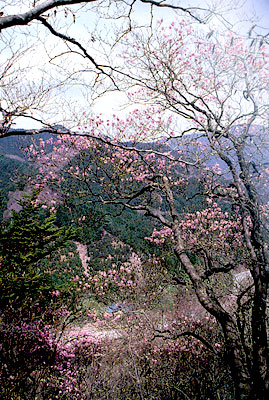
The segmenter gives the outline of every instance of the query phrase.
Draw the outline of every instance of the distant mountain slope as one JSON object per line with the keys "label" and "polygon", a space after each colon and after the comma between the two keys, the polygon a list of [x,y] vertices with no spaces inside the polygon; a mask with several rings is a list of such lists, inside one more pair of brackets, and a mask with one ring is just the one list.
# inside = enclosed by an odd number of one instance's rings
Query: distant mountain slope
{"label": "distant mountain slope", "polygon": [[[0,138],[0,155],[3,154],[1,155],[9,154],[18,156],[24,158],[24,149],[30,145],[34,140],[41,138],[45,140],[49,139],[51,137],[51,133],[43,132],[39,134],[35,134],[31,135],[27,134],[23,135],[23,134],[16,135],[16,129],[11,129],[12,133],[14,133],[14,135],[6,137]],[[20,132],[25,130],[18,130]]]}

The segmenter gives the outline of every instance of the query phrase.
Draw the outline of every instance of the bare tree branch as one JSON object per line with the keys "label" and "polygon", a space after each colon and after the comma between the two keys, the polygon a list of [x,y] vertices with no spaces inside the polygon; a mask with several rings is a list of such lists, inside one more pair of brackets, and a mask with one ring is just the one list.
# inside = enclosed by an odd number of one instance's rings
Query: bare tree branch
{"label": "bare tree branch", "polygon": [[[0,31],[6,29],[10,27],[28,25],[32,21],[37,20],[40,16],[46,12],[54,9],[61,6],[69,6],[79,4],[95,3],[99,0],[47,0],[42,3],[37,5],[27,12],[15,15],[11,15],[5,16],[0,18]],[[188,14],[198,22],[202,23],[202,20],[192,13],[189,8],[184,8],[176,5],[170,4],[165,4],[161,2],[150,0],[140,0],[141,2],[146,4],[150,4],[157,7],[164,7],[176,10],[180,10]],[[197,7],[191,9],[198,10],[205,10]],[[132,9],[132,3],[129,8]]]}
{"label": "bare tree branch", "polygon": [[28,25],[31,21],[35,20],[44,13],[50,10],[60,6],[68,5],[72,5],[84,3],[92,3],[98,0],[83,0],[85,1],[77,0],[47,0],[33,8],[25,13],[14,15],[5,16],[0,18],[0,31],[7,28],[15,26],[24,25]]}
{"label": "bare tree branch", "polygon": [[[200,341],[204,345],[213,353],[218,356],[220,356],[220,355],[207,339],[205,338],[201,335],[195,332],[191,331],[186,331],[178,333],[173,333],[169,330],[156,330],[156,334],[154,334],[154,339],[159,337],[168,340],[175,340],[180,338],[181,337],[192,337]],[[169,336],[164,335],[169,333]]]}
{"label": "bare tree branch", "polygon": [[37,21],[38,19],[45,27],[49,29],[49,30],[53,35],[58,37],[65,41],[73,44],[79,48],[82,52],[85,58],[89,59],[91,62],[96,68],[101,73],[106,76],[112,81],[114,86],[118,89],[119,89],[115,81],[110,74],[105,71],[104,68],[108,68],[110,69],[112,68],[108,65],[102,65],[98,64],[95,60],[81,44],[76,40],[75,39],[56,31],[48,21],[43,17],[37,17]]}

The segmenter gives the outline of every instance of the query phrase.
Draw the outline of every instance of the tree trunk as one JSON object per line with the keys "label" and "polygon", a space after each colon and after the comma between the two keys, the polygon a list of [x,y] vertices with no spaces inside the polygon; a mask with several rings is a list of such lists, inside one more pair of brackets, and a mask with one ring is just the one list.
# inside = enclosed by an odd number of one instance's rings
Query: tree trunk
{"label": "tree trunk", "polygon": [[224,342],[226,353],[226,362],[230,369],[235,391],[236,400],[264,400],[268,398],[268,386],[266,386],[267,364],[268,360],[267,355],[266,308],[266,284],[265,275],[263,271],[265,257],[261,258],[260,262],[256,262],[256,254],[251,243],[249,247],[253,253],[254,267],[251,272],[254,280],[255,287],[254,300],[252,310],[252,358],[249,360],[241,340],[240,332],[232,313],[228,311],[222,306],[213,293],[206,287],[206,278],[198,272],[186,253],[179,226],[179,216],[176,209],[173,194],[168,183],[168,179],[163,179],[166,197],[169,204],[173,221],[172,227],[175,239],[175,253],[192,282],[197,297],[201,305],[213,316],[214,316],[222,328],[224,336]]}
{"label": "tree trunk", "polygon": [[240,336],[236,329],[235,325],[230,321],[220,321],[224,335],[225,343],[226,355],[226,362],[230,369],[235,391],[235,396],[236,400],[253,400],[252,393],[252,384],[250,376],[245,359],[245,353],[241,344]]}
{"label": "tree trunk", "polygon": [[254,393],[253,399],[264,400],[269,398],[269,388],[268,363],[268,348],[266,326],[266,315],[267,287],[266,282],[263,282],[261,272],[256,277],[253,273],[255,288],[252,312],[252,326],[253,356],[252,377]]}

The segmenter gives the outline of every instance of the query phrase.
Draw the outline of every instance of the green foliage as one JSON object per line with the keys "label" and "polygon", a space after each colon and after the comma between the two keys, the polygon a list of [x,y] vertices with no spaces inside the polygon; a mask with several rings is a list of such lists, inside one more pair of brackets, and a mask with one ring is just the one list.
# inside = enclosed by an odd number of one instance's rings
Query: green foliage
{"label": "green foliage", "polygon": [[145,239],[145,237],[150,236],[152,232],[153,226],[153,220],[148,217],[146,217],[142,214],[134,213],[133,211],[125,209],[120,215],[116,215],[115,217],[111,216],[107,228],[109,232],[133,248],[137,252],[149,253],[151,251],[151,247]]}
{"label": "green foliage", "polygon": [[65,228],[58,228],[55,223],[55,214],[49,214],[42,209],[42,205],[36,204],[37,196],[37,192],[33,196],[27,197],[21,202],[23,209],[19,212],[13,212],[12,219],[8,222],[6,226],[2,226],[0,234],[0,260],[1,264],[0,281],[0,300],[3,308],[11,308],[14,312],[28,310],[37,303],[42,313],[42,303],[44,307],[51,299],[51,292],[61,289],[61,284],[55,281],[49,271],[43,268],[41,262],[44,258],[52,254],[57,250],[67,245],[68,241],[76,235],[76,231],[73,227]]}
{"label": "green foliage", "polygon": [[106,223],[105,217],[100,205],[95,205],[84,203],[80,204],[77,199],[72,198],[57,207],[56,219],[57,225],[62,226],[70,226],[71,224],[79,230],[77,236],[77,240],[87,243],[100,239],[100,237]]}
{"label": "green foliage", "polygon": [[0,221],[8,201],[8,195],[10,191],[18,190],[22,190],[27,182],[28,178],[35,173],[35,170],[32,166],[31,171],[28,163],[15,159],[11,159],[7,157],[0,156],[0,207]]}
{"label": "green foliage", "polygon": [[179,190],[177,187],[177,191],[174,193],[176,208],[181,211],[179,212],[183,214],[189,212],[194,212],[204,208],[208,205],[205,200],[205,196],[203,184],[200,180],[194,177],[190,177],[187,182],[187,186],[184,186],[184,190]]}
{"label": "green foliage", "polygon": [[[67,199],[64,203],[59,205],[57,209],[57,224],[60,226],[68,226],[71,224],[80,230],[77,240],[87,244],[88,252],[91,259],[91,267],[94,271],[101,270],[108,270],[115,264],[126,262],[131,252],[137,252],[148,253],[152,252],[152,247],[144,238],[152,233],[152,221],[141,214],[135,213],[129,210],[125,210],[121,213],[118,206],[104,205],[96,203],[87,203],[84,198],[80,203],[78,198],[75,194]],[[111,243],[113,240],[117,242],[121,241],[124,245],[119,248]]]}

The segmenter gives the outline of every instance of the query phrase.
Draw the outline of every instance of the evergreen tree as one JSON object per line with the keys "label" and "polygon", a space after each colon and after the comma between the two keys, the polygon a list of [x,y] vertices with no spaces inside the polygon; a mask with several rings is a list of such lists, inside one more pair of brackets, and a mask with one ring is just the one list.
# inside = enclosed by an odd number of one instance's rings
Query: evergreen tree
{"label": "evergreen tree", "polygon": [[57,227],[55,223],[56,216],[55,213],[50,213],[42,208],[42,204],[37,204],[38,193],[34,193],[32,196],[26,197],[21,202],[22,210],[18,212],[13,211],[12,219],[5,226],[3,225],[0,232],[0,261],[1,265],[0,274],[0,300],[2,312],[7,311],[24,313],[30,311],[36,306],[42,314],[43,307],[49,304],[52,298],[51,293],[62,289],[49,272],[42,267],[41,261],[47,256],[59,249],[65,247],[70,239],[74,238],[78,231],[71,227]]}

